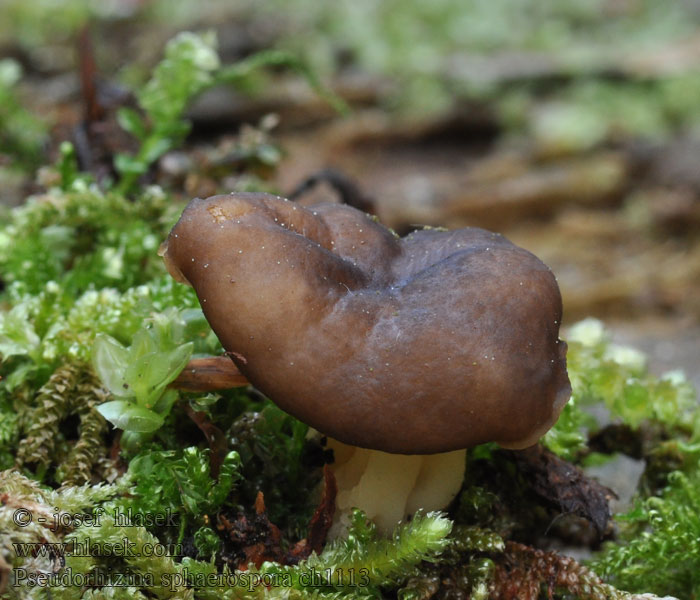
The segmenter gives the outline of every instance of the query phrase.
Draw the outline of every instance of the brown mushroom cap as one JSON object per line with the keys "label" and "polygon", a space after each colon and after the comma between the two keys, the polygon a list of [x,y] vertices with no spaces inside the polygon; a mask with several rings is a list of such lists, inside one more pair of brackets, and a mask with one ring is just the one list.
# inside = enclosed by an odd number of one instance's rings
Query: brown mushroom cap
{"label": "brown mushroom cap", "polygon": [[553,274],[539,259],[495,233],[473,228],[450,231],[422,230],[400,239],[362,212],[345,205],[320,204],[307,208],[268,194],[238,193],[192,200],[171,232],[162,254],[175,278],[193,284],[209,323],[242,373],[277,405],[319,431],[348,444],[395,453],[422,454],[444,452],[492,441],[513,449],[530,446],[553,425],[571,392],[565,365],[566,344],[557,338],[562,310],[560,293]]}

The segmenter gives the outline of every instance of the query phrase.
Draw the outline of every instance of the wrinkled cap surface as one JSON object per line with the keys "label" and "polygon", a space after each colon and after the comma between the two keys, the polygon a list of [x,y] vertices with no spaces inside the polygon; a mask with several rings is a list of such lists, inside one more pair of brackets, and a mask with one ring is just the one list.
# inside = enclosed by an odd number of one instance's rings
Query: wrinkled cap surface
{"label": "wrinkled cap surface", "polygon": [[421,230],[400,239],[366,214],[346,205],[324,204],[305,207],[269,194],[238,193],[191,201],[161,249],[171,274],[194,287],[209,323],[240,371],[260,390],[283,409],[323,433],[348,444],[396,453],[423,454],[448,451],[493,441],[511,449],[531,446],[552,426],[571,393],[565,362],[566,344],[558,339],[562,310],[560,293],[553,274],[539,259],[497,234],[473,228],[451,231]]}

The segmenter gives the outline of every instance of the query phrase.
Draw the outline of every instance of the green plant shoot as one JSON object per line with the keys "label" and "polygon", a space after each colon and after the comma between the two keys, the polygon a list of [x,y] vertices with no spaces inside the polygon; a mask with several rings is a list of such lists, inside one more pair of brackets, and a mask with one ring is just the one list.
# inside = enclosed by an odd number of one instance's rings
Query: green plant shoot
{"label": "green plant shoot", "polygon": [[116,427],[136,433],[152,433],[161,427],[177,396],[175,390],[166,391],[167,385],[173,381],[186,365],[193,351],[193,342],[181,343],[185,322],[176,310],[172,309],[163,315],[155,315],[150,326],[139,330],[134,337],[130,347],[126,348],[108,334],[97,334],[92,353],[93,366],[107,388],[118,399],[105,403],[98,408],[99,412]]}

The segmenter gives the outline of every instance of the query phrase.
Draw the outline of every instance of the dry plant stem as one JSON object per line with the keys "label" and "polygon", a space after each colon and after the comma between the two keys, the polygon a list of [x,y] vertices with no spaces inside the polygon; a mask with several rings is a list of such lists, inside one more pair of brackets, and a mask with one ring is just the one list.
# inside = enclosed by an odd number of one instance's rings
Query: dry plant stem
{"label": "dry plant stem", "polygon": [[227,442],[225,434],[209,420],[205,412],[195,411],[189,404],[185,404],[185,410],[194,423],[197,425],[206,438],[211,451],[210,462],[210,466],[212,477],[218,478],[222,464],[227,452]]}
{"label": "dry plant stem", "polygon": [[191,360],[177,378],[171,383],[170,387],[186,391],[199,392],[207,392],[245,386],[249,384],[248,380],[240,373],[234,363],[226,355],[217,357],[209,357]]}

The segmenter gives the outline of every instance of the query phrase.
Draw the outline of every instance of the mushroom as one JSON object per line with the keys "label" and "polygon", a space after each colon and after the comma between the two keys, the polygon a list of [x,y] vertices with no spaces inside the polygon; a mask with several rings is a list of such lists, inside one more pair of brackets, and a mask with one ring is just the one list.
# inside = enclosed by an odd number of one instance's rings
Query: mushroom
{"label": "mushroom", "polygon": [[[453,231],[424,229],[400,238],[366,214],[348,206],[324,203],[307,207],[264,193],[236,193],[191,201],[160,251],[172,276],[194,287],[205,315],[235,365],[250,382],[284,410],[333,439],[340,500],[367,504],[369,480],[385,489],[389,482],[406,491],[405,502],[391,502],[399,516],[436,502],[444,507],[458,491],[463,478],[464,450],[490,440],[513,450],[533,445],[553,425],[570,394],[565,358],[566,344],[557,338],[562,310],[560,293],[552,271],[531,253],[512,244],[501,235],[472,227]],[[442,499],[427,499],[416,482],[443,487]],[[412,459],[395,455],[436,455]]]}

